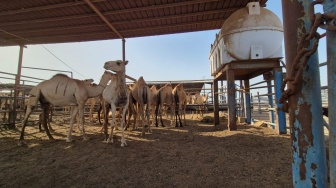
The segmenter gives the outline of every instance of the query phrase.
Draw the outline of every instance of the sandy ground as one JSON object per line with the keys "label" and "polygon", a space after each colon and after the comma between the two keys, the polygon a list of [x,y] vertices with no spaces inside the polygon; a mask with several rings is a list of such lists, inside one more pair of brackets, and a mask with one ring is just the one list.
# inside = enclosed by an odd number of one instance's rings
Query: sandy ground
{"label": "sandy ground", "polygon": [[76,127],[74,135],[75,142],[71,143],[65,142],[68,123],[63,124],[56,120],[51,124],[55,130],[52,134],[58,141],[50,142],[45,133],[39,133],[37,125],[27,126],[24,146],[18,146],[19,131],[21,127],[16,130],[7,130],[2,127],[0,131],[0,187],[268,187],[292,187],[290,139],[288,135],[278,135],[272,129],[247,125],[238,125],[238,131],[227,131],[226,120],[221,116],[221,124],[217,126],[201,122],[200,119],[188,119],[191,115],[187,115],[187,125],[181,128],[169,127],[152,127],[153,133],[146,133],[145,137],[141,137],[141,129],[126,132],[127,147],[120,147],[120,132],[118,130],[113,144],[103,143],[103,135],[100,131],[101,125],[87,122],[86,131],[91,140],[83,141]]}

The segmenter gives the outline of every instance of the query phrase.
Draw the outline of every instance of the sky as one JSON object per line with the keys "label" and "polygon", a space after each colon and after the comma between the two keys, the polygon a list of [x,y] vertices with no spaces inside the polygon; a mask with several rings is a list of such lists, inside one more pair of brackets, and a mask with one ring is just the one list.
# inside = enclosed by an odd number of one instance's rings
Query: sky
{"label": "sky", "polygon": [[[211,45],[214,41],[215,35],[220,30],[209,30],[211,31],[192,32],[186,33],[143,37],[126,39],[126,58],[129,62],[126,68],[126,74],[136,79],[143,76],[146,81],[193,80],[214,79],[210,74],[209,54]],[[73,77],[77,79],[82,79],[93,78],[97,84],[104,71],[103,66],[106,61],[122,59],[122,40],[107,40],[102,41],[71,43],[54,44],[34,45],[28,45],[24,50],[22,66],[69,71],[73,72]],[[0,47],[0,71],[17,74],[19,51],[19,47],[15,46],[13,47]],[[45,79],[51,78],[56,72],[23,68],[21,74],[27,76]],[[268,0],[266,8],[272,11],[282,20],[281,0]],[[321,40],[319,50],[319,55],[320,63],[326,61],[325,46],[325,39]],[[326,74],[321,74],[321,85],[326,85]],[[262,76],[250,80],[251,84],[262,81]],[[14,81],[0,78],[0,83],[9,83]],[[322,67],[321,71],[326,72],[326,67]],[[26,84],[34,85],[37,83],[27,83]],[[13,78],[13,76],[3,76],[6,77]]]}

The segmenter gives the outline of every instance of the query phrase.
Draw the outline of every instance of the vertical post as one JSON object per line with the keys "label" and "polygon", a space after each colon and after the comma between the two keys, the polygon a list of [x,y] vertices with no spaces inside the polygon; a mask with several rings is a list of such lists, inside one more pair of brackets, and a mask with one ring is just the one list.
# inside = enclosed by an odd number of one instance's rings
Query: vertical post
{"label": "vertical post", "polygon": [[214,103],[213,102],[214,108],[214,123],[215,127],[217,125],[219,125],[219,111],[218,96],[218,81],[215,79],[214,78],[213,85],[214,85],[213,92],[213,97],[214,95],[213,99]]}
{"label": "vertical post", "polygon": [[[272,108],[274,107],[273,99],[273,95],[272,92],[273,94],[271,79],[267,79],[267,83],[268,95],[269,107]],[[269,110],[269,114],[270,122],[273,123],[274,123],[274,112],[273,110]]]}
{"label": "vertical post", "polygon": [[259,92],[257,92],[258,106],[258,113],[261,114],[262,113],[261,110],[260,97]]}
{"label": "vertical post", "polygon": [[281,87],[283,80],[282,68],[274,68],[274,82],[275,98],[276,120],[277,121],[276,123],[278,128],[279,134],[287,134],[286,123],[286,116],[284,111],[280,110],[283,105],[279,103],[280,98],[281,94],[282,96]]}
{"label": "vertical post", "polygon": [[235,130],[237,130],[236,121],[236,111],[235,106],[236,108],[235,95],[235,86],[234,71],[230,69],[228,69],[226,73],[227,75],[227,85],[228,103],[228,127],[230,131]]}
{"label": "vertical post", "polygon": [[245,108],[246,114],[245,112],[246,116],[246,123],[249,124],[251,123],[251,103],[250,96],[251,98],[250,93],[250,86],[248,78],[247,80],[244,80],[244,86],[245,90],[244,88],[245,96]]}
{"label": "vertical post", "polygon": [[[336,129],[336,102],[335,98],[336,92],[336,31],[327,31],[326,39],[327,43],[327,49],[328,83],[328,103],[329,125],[329,145],[330,154],[329,152],[330,166],[330,187],[335,188],[336,186]],[[324,13],[329,14],[336,14],[336,8],[335,1],[330,0],[326,0],[323,7]]]}
{"label": "vertical post", "polygon": [[20,83],[21,75],[22,63],[23,55],[23,51],[24,45],[20,45],[19,57],[18,61],[18,65],[17,74],[15,78],[14,95],[13,109],[13,113],[10,113],[9,115],[12,122],[9,123],[14,126],[15,126],[16,114],[17,114],[16,109],[17,111],[17,97],[19,92],[18,91]]}
{"label": "vertical post", "polygon": [[241,89],[240,93],[240,97],[241,111],[241,115],[242,117],[246,117],[245,114],[245,110],[244,97],[243,82],[244,81],[240,80],[240,89]]}
{"label": "vertical post", "polygon": [[124,38],[122,40],[122,58],[124,62],[126,60],[125,53],[125,42],[126,42]]}
{"label": "vertical post", "polygon": [[[318,57],[318,53],[311,55],[306,67],[303,70],[302,79],[297,85],[292,85],[289,81],[286,88],[294,88],[298,91],[290,96],[288,101],[289,107],[288,109],[291,134],[293,161],[292,165],[293,183],[294,187],[327,187],[327,176],[326,153],[324,140],[323,125],[321,97],[320,79]],[[287,73],[291,72],[291,68],[297,52],[298,42],[301,36],[308,32],[311,24],[308,15],[308,6],[314,0],[282,0],[282,4],[284,29],[286,62]],[[311,49],[312,41],[303,46]]]}

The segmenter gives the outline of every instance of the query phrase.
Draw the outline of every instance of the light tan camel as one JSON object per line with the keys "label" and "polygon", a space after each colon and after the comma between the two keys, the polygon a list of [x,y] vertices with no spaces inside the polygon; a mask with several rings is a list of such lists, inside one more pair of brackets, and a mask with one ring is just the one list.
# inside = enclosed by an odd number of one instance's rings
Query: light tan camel
{"label": "light tan camel", "polygon": [[[184,90],[183,84],[181,83],[177,85],[176,85],[173,90],[172,92],[174,97],[175,107],[175,127],[179,127],[177,126],[183,127],[180,116],[184,116],[184,125],[186,125],[185,113],[186,107],[187,102],[186,93]],[[177,120],[178,118],[179,122],[178,124]]]}
{"label": "light tan camel", "polygon": [[[162,111],[164,107],[170,107],[171,118],[172,117],[173,117],[174,107],[174,97],[172,93],[172,89],[173,91],[171,84],[166,84],[166,85],[162,87],[158,90],[157,103],[155,111],[155,118],[156,124],[155,122],[156,127],[158,127],[157,116],[160,115],[160,122],[162,127],[166,126],[163,124],[162,117]],[[173,120],[171,119],[171,127],[173,124]]]}
{"label": "light tan camel", "polygon": [[[203,100],[201,94],[200,96],[200,92],[196,92],[193,98],[193,104],[197,104],[199,106],[197,106],[195,111],[196,115],[196,118],[198,118],[198,110],[202,118],[203,114],[203,109],[202,111],[203,107],[202,109],[203,105]],[[192,113],[192,115],[191,119],[193,119],[194,113]]]}
{"label": "light tan camel", "polygon": [[[51,126],[50,122],[52,122],[53,113],[54,109],[54,106],[52,105],[50,105],[49,109],[49,113],[47,119],[47,123],[49,130],[53,132],[54,131],[52,127]],[[42,115],[42,111],[39,115],[39,119],[38,123],[39,127],[39,131],[42,132],[42,122],[43,124]],[[92,79],[86,79],[82,80],[82,82],[87,85],[89,85],[93,83],[95,81]],[[78,112],[76,116],[77,126],[80,131],[80,120]],[[63,111],[66,108],[67,108],[70,114],[74,109],[74,107],[72,106],[67,106],[67,107],[63,107]],[[28,105],[29,99],[25,99],[25,112],[26,110]]]}
{"label": "light tan camel", "polygon": [[[137,80],[137,81],[133,87],[132,92],[132,96],[136,101],[138,106],[137,111],[137,113],[141,116],[142,136],[146,135],[145,134],[145,127],[148,126],[148,132],[151,132],[150,126],[149,115],[149,107],[151,103],[151,90],[146,83],[142,76]],[[145,116],[146,118],[147,123],[145,126]],[[145,107],[146,104],[146,109]],[[140,117],[139,118],[140,121]]]}
{"label": "light tan camel", "polygon": [[79,113],[81,126],[81,130],[84,140],[90,139],[86,136],[84,126],[84,103],[88,98],[93,97],[100,95],[106,86],[112,74],[109,72],[105,71],[101,78],[99,85],[95,86],[90,86],[85,84],[79,80],[70,78],[63,74],[58,74],[52,77],[51,79],[41,82],[30,91],[29,99],[25,116],[22,122],[22,128],[20,138],[20,144],[24,139],[24,131],[27,124],[27,121],[31,113],[37,105],[38,101],[41,103],[42,111],[42,120],[44,128],[50,140],[54,140],[51,135],[47,126],[47,120],[49,112],[50,105],[59,106],[75,106],[75,108],[71,114],[70,125],[68,132],[66,141],[71,142],[73,141],[71,137],[72,129],[75,117],[77,113]]}
{"label": "light tan camel", "polygon": [[[104,106],[103,104],[104,111],[103,109],[104,117],[104,124],[103,122],[105,139],[109,143],[113,143],[113,129],[116,123],[116,108],[118,107],[122,108],[121,126],[122,132],[121,143],[121,147],[127,146],[126,141],[124,136],[125,124],[125,116],[129,103],[129,91],[126,84],[126,80],[125,76],[126,70],[126,66],[128,63],[128,61],[117,60],[115,61],[109,61],[105,63],[104,68],[116,72],[116,75],[112,76],[110,84],[105,88],[102,94]],[[107,129],[108,121],[108,113],[111,106],[112,112],[111,133],[112,134],[108,135],[108,127]]]}

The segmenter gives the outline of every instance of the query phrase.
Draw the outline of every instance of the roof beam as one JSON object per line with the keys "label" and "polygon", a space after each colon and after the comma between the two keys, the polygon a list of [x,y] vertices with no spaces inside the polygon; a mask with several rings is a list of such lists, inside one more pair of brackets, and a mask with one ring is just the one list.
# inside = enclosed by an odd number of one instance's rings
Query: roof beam
{"label": "roof beam", "polygon": [[[195,1],[187,1],[185,2],[177,2],[164,4],[149,6],[134,8],[118,10],[102,12],[104,13],[101,14],[105,16],[110,15],[115,15],[138,11],[151,10],[153,10],[163,8],[173,7],[178,6],[191,5],[195,3]],[[4,26],[22,24],[34,23],[45,22],[55,21],[68,20],[78,19],[82,18],[95,17],[98,15],[96,14],[83,14],[81,15],[66,16],[62,17],[50,18],[43,19],[27,20],[20,21],[6,22],[0,23],[0,27]],[[197,3],[203,3],[215,1],[221,1],[219,0],[198,0]],[[233,7],[232,9],[238,10],[241,7],[237,8]]]}
{"label": "roof beam", "polygon": [[120,34],[118,30],[116,30],[114,26],[110,23],[102,13],[89,1],[91,0],[84,0],[90,7],[91,9],[95,11],[98,16],[105,22],[108,27],[122,39],[124,40],[124,37]]}
{"label": "roof beam", "polygon": [[[158,29],[169,28],[173,27],[184,26],[200,24],[206,24],[216,22],[223,22],[227,19],[222,19],[224,18],[220,19],[215,19],[202,21],[198,21],[185,23],[172,24],[168,25],[163,25],[148,27],[139,28],[135,28],[123,30],[120,31],[124,33],[129,32],[135,32],[143,30],[147,30]],[[109,32],[97,32],[93,33],[88,33],[76,34],[56,35],[51,35],[53,36],[48,35],[39,37],[30,37],[28,36],[31,40],[32,41],[36,42],[47,39],[55,39],[56,41],[60,39],[57,38],[66,38],[86,36],[105,35],[107,35],[111,33]],[[115,35],[115,37],[111,36],[112,37],[108,39],[115,39],[119,36]],[[124,35],[127,37],[138,37],[136,36],[128,36]],[[16,41],[15,39],[11,39],[11,40]],[[217,28],[211,28],[214,29],[219,29]]]}
{"label": "roof beam", "polygon": [[[48,5],[44,6],[39,6],[35,7],[27,8],[22,7],[22,8],[16,10],[12,10],[1,12],[0,11],[0,16],[3,16],[17,14],[31,12],[35,11],[48,10],[52,9],[61,8],[72,6],[75,6],[85,4],[85,2],[81,1],[75,1],[73,2],[69,2],[57,4]],[[105,1],[107,0],[91,0],[94,2],[98,2]]]}
{"label": "roof beam", "polygon": [[[189,13],[183,14],[173,15],[158,17],[144,18],[129,20],[122,20],[114,22],[113,21],[113,25],[120,25],[130,23],[142,22],[147,21],[154,21],[168,19],[180,18],[185,17],[200,16],[214,14],[218,14],[222,13],[231,12],[238,10],[238,8],[231,8],[229,9],[213,10],[201,12]],[[22,33],[24,34],[29,33],[33,33],[50,32],[60,30],[83,29],[85,28],[96,27],[104,26],[107,24],[93,24],[87,25],[89,24],[85,24],[81,25],[78,25],[65,27],[59,28],[61,27],[36,29],[30,28],[26,30],[21,30],[23,29],[17,30],[11,30],[12,33],[18,34]]]}

